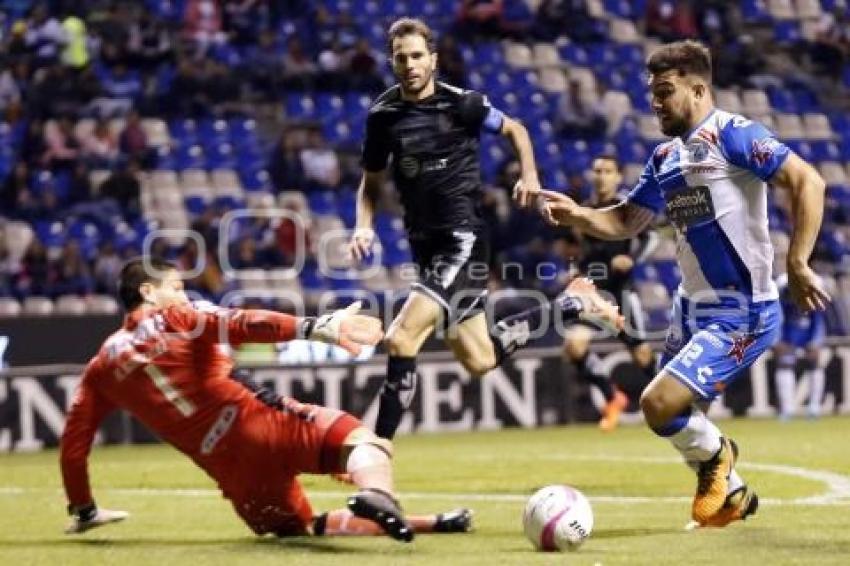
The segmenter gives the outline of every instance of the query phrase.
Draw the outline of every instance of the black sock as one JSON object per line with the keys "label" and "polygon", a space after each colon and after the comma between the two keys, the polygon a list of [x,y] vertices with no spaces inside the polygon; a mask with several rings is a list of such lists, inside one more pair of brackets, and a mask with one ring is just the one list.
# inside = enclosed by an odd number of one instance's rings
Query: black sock
{"label": "black sock", "polygon": [[596,355],[588,352],[579,360],[574,361],[578,375],[591,384],[595,386],[601,391],[607,403],[614,399],[614,389],[610,381],[604,376],[594,370],[597,363],[588,363],[588,357]]}
{"label": "black sock", "polygon": [[491,327],[490,335],[497,357],[497,366],[518,349],[526,346],[530,338],[531,332],[539,329],[544,316],[544,312],[549,313],[548,318],[550,324],[558,313],[564,322],[577,319],[581,311],[582,305],[579,300],[568,295],[564,295],[544,305],[530,308],[515,314],[504,317]]}
{"label": "black sock", "polygon": [[376,434],[381,438],[392,439],[400,423],[404,412],[410,405],[415,394],[417,378],[415,357],[388,356],[387,375],[380,396],[378,413],[375,430]]}

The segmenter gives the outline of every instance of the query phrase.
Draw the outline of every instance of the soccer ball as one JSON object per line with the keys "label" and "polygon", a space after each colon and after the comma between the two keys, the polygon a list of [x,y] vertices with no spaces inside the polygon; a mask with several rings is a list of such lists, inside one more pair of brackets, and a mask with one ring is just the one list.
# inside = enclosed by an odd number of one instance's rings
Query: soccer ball
{"label": "soccer ball", "polygon": [[590,536],[593,526],[593,514],[589,501],[579,490],[565,485],[550,485],[539,490],[527,501],[523,517],[524,532],[536,549],[544,551],[556,551],[575,550]]}

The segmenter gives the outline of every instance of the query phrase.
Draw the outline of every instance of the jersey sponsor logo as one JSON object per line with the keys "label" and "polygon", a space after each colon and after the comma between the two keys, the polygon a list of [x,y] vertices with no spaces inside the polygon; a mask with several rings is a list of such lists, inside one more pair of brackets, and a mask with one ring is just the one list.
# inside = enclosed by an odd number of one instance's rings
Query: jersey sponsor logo
{"label": "jersey sponsor logo", "polygon": [[774,138],[764,138],[759,140],[753,140],[751,147],[751,156],[753,161],[757,166],[762,167],[768,162],[778,148],[780,143]]}
{"label": "jersey sponsor logo", "polygon": [[428,161],[424,162],[421,167],[421,171],[424,173],[436,171],[445,170],[448,166],[448,158],[441,158],[436,160]]}
{"label": "jersey sponsor logo", "polygon": [[696,165],[698,166],[693,166],[689,168],[689,173],[694,174],[703,174],[713,172],[720,170],[719,166],[711,165]]}
{"label": "jersey sponsor logo", "polygon": [[740,365],[743,361],[746,350],[752,346],[756,341],[755,337],[750,334],[733,336],[733,344],[728,353],[728,355],[735,358],[736,364]]}
{"label": "jersey sponsor logo", "polygon": [[689,153],[691,162],[700,162],[705,160],[709,156],[710,147],[708,143],[702,139],[693,139],[687,143],[686,149]]}
{"label": "jersey sponsor logo", "polygon": [[751,125],[752,121],[740,115],[737,115],[732,117],[732,126],[735,128],[743,128]]}
{"label": "jersey sponsor logo", "polygon": [[420,167],[419,161],[415,157],[409,156],[404,156],[399,161],[399,168],[402,174],[403,175],[408,178],[413,178],[419,173]]}
{"label": "jersey sponsor logo", "polygon": [[668,219],[681,229],[696,223],[710,220],[715,217],[715,211],[709,188],[705,186],[687,187],[688,188],[665,195],[667,215]]}

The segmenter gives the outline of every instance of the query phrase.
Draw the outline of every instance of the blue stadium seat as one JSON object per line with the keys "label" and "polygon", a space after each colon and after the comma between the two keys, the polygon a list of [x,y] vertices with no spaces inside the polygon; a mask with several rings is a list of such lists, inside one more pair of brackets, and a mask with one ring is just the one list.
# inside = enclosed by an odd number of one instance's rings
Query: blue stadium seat
{"label": "blue stadium seat", "polygon": [[203,196],[189,196],[184,199],[184,204],[187,211],[190,215],[198,216],[202,214],[207,210],[209,203]]}
{"label": "blue stadium seat", "polygon": [[179,146],[174,153],[174,167],[178,170],[183,170],[193,168],[204,168],[206,164],[203,148],[199,145]]}
{"label": "blue stadium seat", "polygon": [[818,162],[825,161],[837,161],[842,159],[841,150],[840,146],[836,142],[825,140],[819,140],[810,142],[813,160]]}
{"label": "blue stadium seat", "polygon": [[567,44],[560,47],[558,51],[561,59],[578,66],[588,66],[590,61],[590,57],[587,50],[582,46],[575,44]]}
{"label": "blue stadium seat", "polygon": [[385,266],[389,268],[395,267],[412,261],[409,242],[404,235],[395,234],[394,236],[381,237],[380,240],[382,245],[383,251],[382,261]]}
{"label": "blue stadium seat", "polygon": [[777,43],[781,45],[794,45],[802,40],[800,28],[798,22],[794,21],[779,21],[774,24],[774,38]]}
{"label": "blue stadium seat", "polygon": [[769,86],[767,89],[767,94],[771,105],[775,111],[790,113],[796,113],[799,111],[797,107],[797,102],[792,92],[784,88]]}
{"label": "blue stadium seat", "polygon": [[198,126],[195,120],[191,119],[176,119],[168,123],[170,136],[176,141],[178,145],[192,145],[198,143]]}
{"label": "blue stadium seat", "polygon": [[299,275],[300,282],[304,290],[311,291],[321,291],[327,289],[328,287],[327,283],[320,273],[314,260],[307,260]]}
{"label": "blue stadium seat", "polygon": [[290,93],[286,95],[284,107],[286,115],[289,119],[295,119],[310,120],[315,119],[317,110],[315,101],[311,95],[300,93]]}
{"label": "blue stadium seat", "polygon": [[63,246],[67,238],[64,224],[60,221],[44,220],[39,220],[34,223],[33,228],[36,236],[45,247],[59,247]]}
{"label": "blue stadium seat", "polygon": [[208,170],[221,169],[232,169],[236,167],[236,161],[233,146],[229,143],[220,143],[206,151],[206,161],[205,165]]}
{"label": "blue stadium seat", "polygon": [[326,123],[335,121],[342,117],[345,109],[344,101],[341,96],[331,93],[321,92],[316,95],[315,103],[316,105],[316,117]]}

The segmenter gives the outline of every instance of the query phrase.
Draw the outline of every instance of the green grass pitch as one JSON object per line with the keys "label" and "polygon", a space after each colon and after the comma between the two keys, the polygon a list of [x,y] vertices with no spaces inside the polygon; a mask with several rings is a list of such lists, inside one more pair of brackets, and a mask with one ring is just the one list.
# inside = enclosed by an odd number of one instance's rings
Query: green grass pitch
{"label": "green grass pitch", "polygon": [[[212,482],[187,459],[167,446],[96,447],[89,463],[96,497],[101,506],[130,511],[130,520],[73,537],[61,534],[66,520],[56,451],[0,456],[0,565],[106,564],[124,566],[141,564],[254,565],[436,564],[446,566],[473,564],[627,564],[680,565],[703,564],[850,564],[850,418],[837,418],[781,424],[773,421],[734,420],[720,426],[741,445],[740,472],[765,501],[754,519],[725,528],[685,533],[695,478],[677,459],[671,447],[641,427],[626,427],[605,435],[592,426],[408,436],[397,440],[396,475],[398,488],[407,512],[427,512],[467,505],[475,510],[476,531],[470,534],[421,536],[409,546],[383,538],[304,538],[285,540],[253,537],[214,489]],[[569,483],[590,496],[596,519],[593,535],[578,552],[567,555],[535,553],[521,532],[521,515],[525,499],[537,488],[550,483]],[[313,476],[303,478],[316,509],[340,508],[348,491],[342,484]]]}

